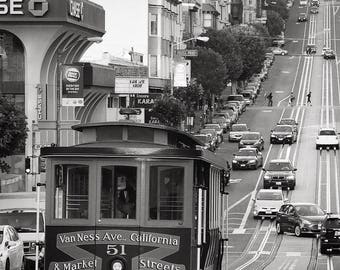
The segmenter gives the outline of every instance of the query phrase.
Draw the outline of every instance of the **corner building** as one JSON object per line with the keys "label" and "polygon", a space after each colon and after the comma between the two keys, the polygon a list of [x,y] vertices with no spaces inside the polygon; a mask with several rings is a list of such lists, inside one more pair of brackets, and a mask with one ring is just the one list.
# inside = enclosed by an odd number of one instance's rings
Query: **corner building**
{"label": "corner building", "polygon": [[[39,156],[40,146],[46,144],[56,143],[57,117],[58,112],[57,99],[57,90],[59,86],[60,70],[60,64],[69,64],[78,61],[91,43],[87,38],[104,36],[105,30],[105,12],[101,6],[86,0],[9,0],[0,2],[0,94],[11,99],[25,111],[29,130],[24,153],[19,153],[14,157],[7,158],[7,162],[11,165],[11,172],[9,176],[4,175],[0,176],[2,187],[6,185],[5,181],[11,178],[24,183],[24,189],[30,190],[37,180],[37,176],[24,175],[24,162],[25,156],[31,157],[31,170],[37,171],[38,162],[35,156]],[[74,144],[76,134],[69,127],[80,122],[75,119],[76,107],[60,107],[60,146]]]}

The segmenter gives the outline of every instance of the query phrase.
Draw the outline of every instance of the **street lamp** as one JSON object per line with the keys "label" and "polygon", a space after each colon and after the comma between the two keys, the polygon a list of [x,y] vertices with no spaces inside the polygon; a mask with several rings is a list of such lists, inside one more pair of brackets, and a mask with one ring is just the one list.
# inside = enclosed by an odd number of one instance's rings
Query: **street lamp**
{"label": "street lamp", "polygon": [[171,50],[171,57],[170,61],[171,65],[170,72],[170,87],[171,95],[173,94],[174,76],[173,67],[174,69],[173,61],[174,63],[174,47],[188,42],[188,41],[195,40],[199,40],[205,42],[209,41],[209,37],[203,36],[197,36],[199,37],[188,38],[190,39],[183,40],[177,43],[173,43]]}
{"label": "street lamp", "polygon": [[[62,63],[61,63],[60,59],[63,55],[65,53],[75,46],[76,45],[72,43],[67,46],[67,47],[57,51],[57,96],[57,108],[56,119],[56,145],[60,147],[60,142],[61,112],[61,82],[62,78],[61,67]],[[78,40],[75,42],[88,41],[94,43],[98,43],[102,42],[103,39],[100,37],[86,37]]]}

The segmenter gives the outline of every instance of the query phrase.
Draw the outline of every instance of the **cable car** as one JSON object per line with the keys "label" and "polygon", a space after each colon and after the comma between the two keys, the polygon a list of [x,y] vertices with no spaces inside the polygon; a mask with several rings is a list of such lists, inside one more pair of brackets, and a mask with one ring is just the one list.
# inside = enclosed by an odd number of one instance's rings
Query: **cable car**
{"label": "cable car", "polygon": [[46,160],[46,238],[45,269],[51,270],[96,269],[129,270],[149,269],[180,270],[221,269],[226,238],[226,188],[229,170],[227,163],[212,152],[204,148],[204,144],[191,135],[173,128],[157,125],[126,122],[107,122],[76,125],[72,128],[79,132],[81,144],[67,147],[46,147],[41,149],[41,154]]}

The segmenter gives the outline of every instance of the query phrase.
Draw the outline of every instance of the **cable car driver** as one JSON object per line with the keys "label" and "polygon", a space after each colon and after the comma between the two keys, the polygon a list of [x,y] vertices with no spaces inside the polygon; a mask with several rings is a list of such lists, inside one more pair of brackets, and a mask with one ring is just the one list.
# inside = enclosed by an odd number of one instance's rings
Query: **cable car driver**
{"label": "cable car driver", "polygon": [[123,175],[117,177],[117,202],[118,216],[119,218],[134,219],[136,218],[136,189],[133,185],[132,181],[127,181],[127,177]]}

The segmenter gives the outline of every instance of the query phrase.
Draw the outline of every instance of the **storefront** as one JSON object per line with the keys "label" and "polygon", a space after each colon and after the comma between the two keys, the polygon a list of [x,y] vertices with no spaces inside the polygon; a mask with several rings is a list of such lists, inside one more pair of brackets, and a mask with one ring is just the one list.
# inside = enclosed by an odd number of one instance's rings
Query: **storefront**
{"label": "storefront", "polygon": [[94,40],[93,37],[102,37],[105,32],[105,12],[101,6],[86,0],[9,0],[0,2],[0,93],[10,98],[25,111],[29,130],[28,137],[26,142],[25,153],[20,153],[14,157],[9,157],[7,160],[11,166],[11,176],[0,176],[0,180],[12,178],[24,180],[26,178],[25,184],[26,190],[35,185],[35,181],[39,181],[39,175],[24,175],[24,163],[25,157],[31,157],[31,172],[36,173],[38,169],[38,158],[41,145],[58,144],[62,146],[74,144],[76,135],[69,127],[79,122],[76,117],[77,107],[71,106],[66,107],[58,106],[57,97],[59,98],[58,89],[60,90],[60,77],[61,65],[77,62]]}

